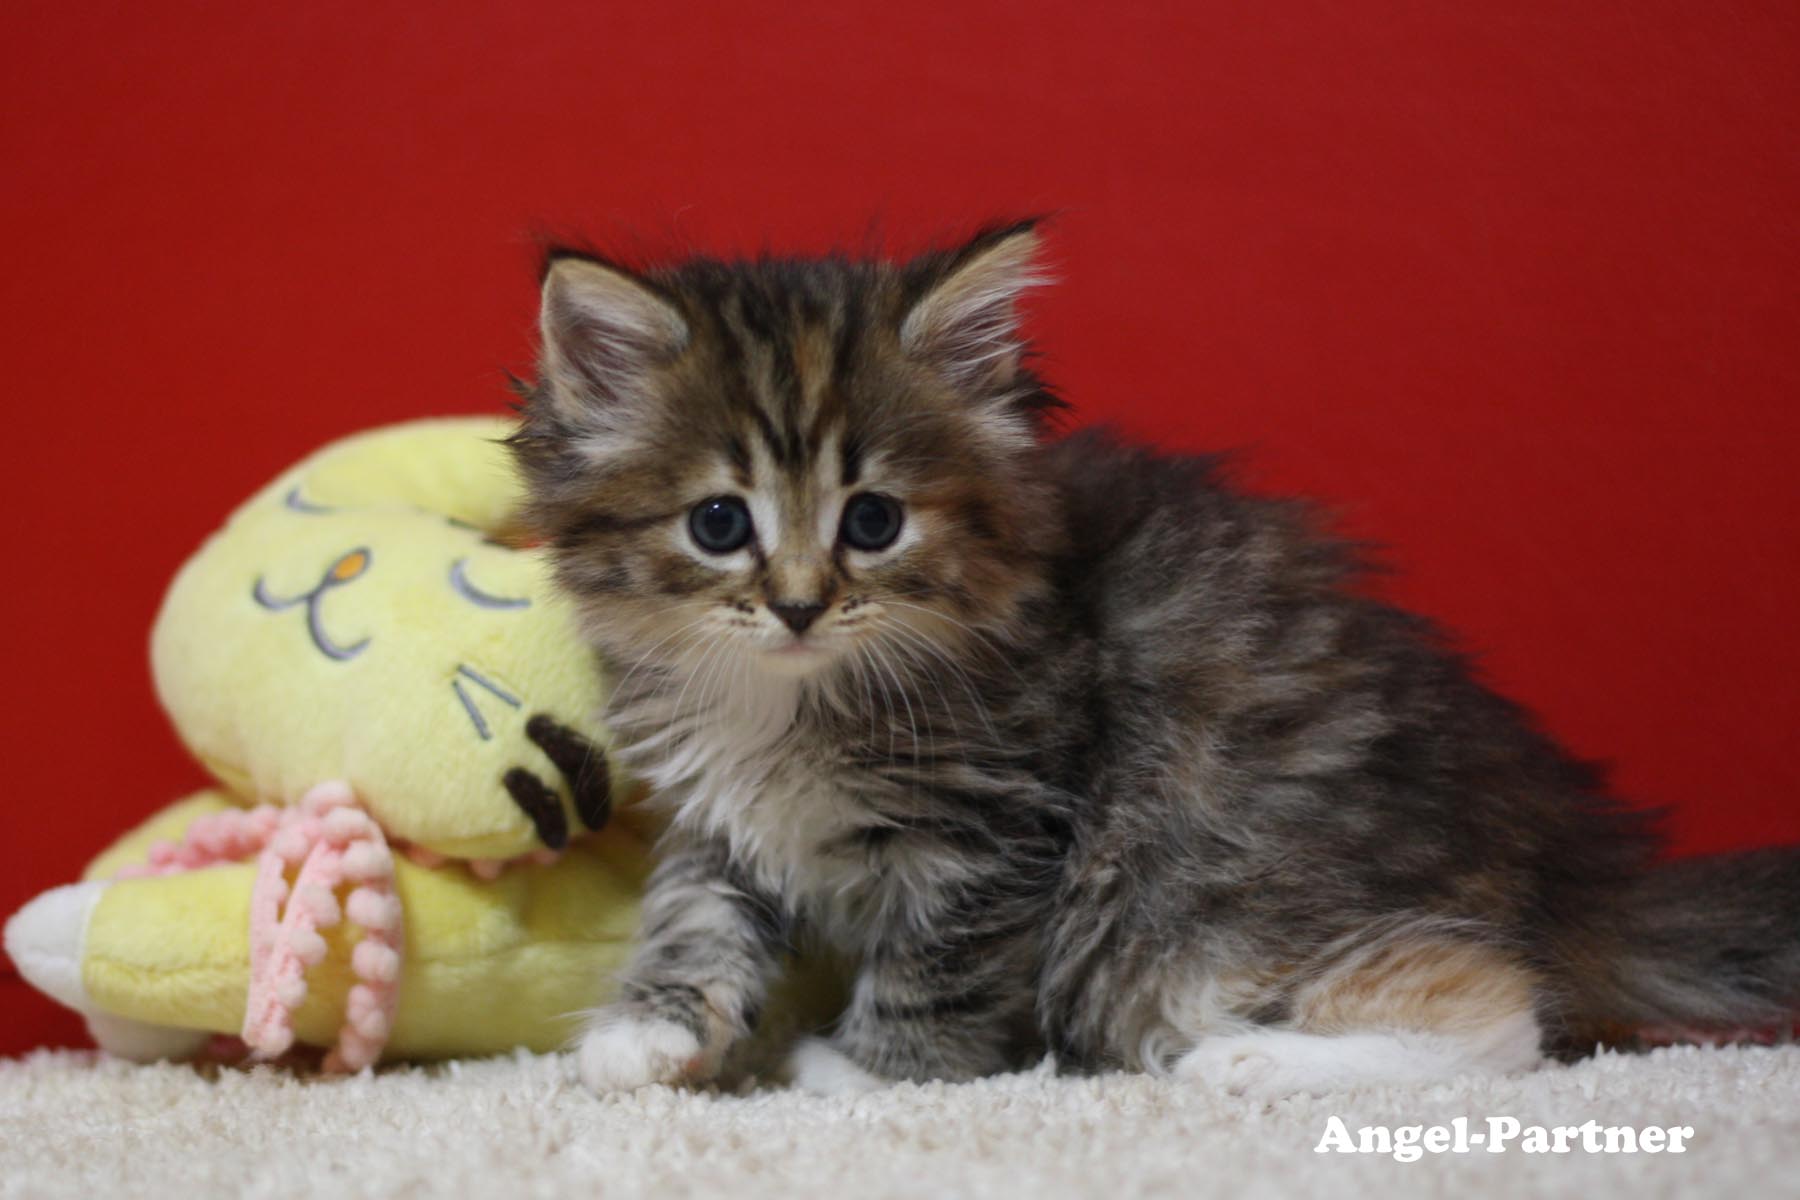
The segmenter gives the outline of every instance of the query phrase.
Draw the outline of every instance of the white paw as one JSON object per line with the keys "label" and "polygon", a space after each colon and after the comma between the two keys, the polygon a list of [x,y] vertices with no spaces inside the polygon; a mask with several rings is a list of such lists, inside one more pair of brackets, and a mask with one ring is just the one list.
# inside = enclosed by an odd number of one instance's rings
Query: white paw
{"label": "white paw", "polygon": [[1268,1085],[1278,1073],[1278,1065],[1255,1035],[1223,1035],[1203,1039],[1174,1065],[1173,1074],[1178,1078],[1233,1095],[1268,1095]]}
{"label": "white paw", "polygon": [[823,1038],[803,1038],[791,1052],[785,1062],[785,1073],[797,1089],[819,1095],[831,1096],[859,1094],[887,1087],[887,1081],[863,1069]]}
{"label": "white paw", "polygon": [[1322,1037],[1278,1028],[1204,1037],[1173,1066],[1173,1075],[1234,1095],[1272,1100],[1300,1093],[1319,1095],[1364,1087],[1431,1084],[1466,1074],[1495,1074],[1530,1068],[1538,1059],[1538,1028],[1530,1013],[1501,1021],[1475,1034],[1460,1036],[1364,1032]]}
{"label": "white paw", "polygon": [[704,1050],[698,1038],[686,1027],[670,1021],[645,1016],[626,1010],[601,1010],[595,1023],[582,1038],[576,1053],[577,1072],[584,1085],[597,1094],[627,1091],[650,1085],[677,1083],[702,1071]]}

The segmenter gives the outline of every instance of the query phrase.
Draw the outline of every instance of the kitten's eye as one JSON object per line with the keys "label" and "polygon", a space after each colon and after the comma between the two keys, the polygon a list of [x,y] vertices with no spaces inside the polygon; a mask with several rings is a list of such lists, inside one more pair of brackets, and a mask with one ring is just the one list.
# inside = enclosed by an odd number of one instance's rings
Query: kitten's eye
{"label": "kitten's eye", "polygon": [[867,551],[878,551],[891,545],[899,534],[902,524],[902,510],[900,504],[891,498],[873,493],[863,493],[852,497],[847,503],[842,520],[841,533],[843,540],[853,547]]}
{"label": "kitten's eye", "polygon": [[742,548],[750,539],[753,527],[750,514],[744,502],[737,497],[710,497],[691,510],[688,523],[691,536],[700,547],[712,553],[728,553]]}

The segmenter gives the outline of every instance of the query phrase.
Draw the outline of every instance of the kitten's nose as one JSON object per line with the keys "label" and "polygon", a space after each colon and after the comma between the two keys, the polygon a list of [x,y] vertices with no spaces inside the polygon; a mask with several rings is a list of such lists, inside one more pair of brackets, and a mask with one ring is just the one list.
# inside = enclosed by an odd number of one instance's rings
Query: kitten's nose
{"label": "kitten's nose", "polygon": [[770,601],[768,607],[788,628],[797,634],[803,633],[826,609],[827,605],[823,603],[779,603]]}

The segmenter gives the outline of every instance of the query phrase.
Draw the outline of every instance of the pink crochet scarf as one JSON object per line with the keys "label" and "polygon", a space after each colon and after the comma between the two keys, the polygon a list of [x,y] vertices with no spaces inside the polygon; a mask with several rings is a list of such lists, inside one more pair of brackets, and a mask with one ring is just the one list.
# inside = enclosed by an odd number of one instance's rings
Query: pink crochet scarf
{"label": "pink crochet scarf", "polygon": [[[391,1031],[401,971],[404,929],[402,908],[394,886],[394,861],[381,828],[359,805],[348,784],[333,781],[311,788],[294,807],[264,805],[248,810],[227,810],[195,820],[179,841],[152,845],[146,865],[120,871],[122,877],[161,875],[256,857],[257,869],[249,913],[250,975],[242,1038],[256,1059],[277,1058],[294,1044],[293,1013],[307,997],[306,970],[324,960],[328,948],[321,932],[346,918],[363,931],[352,952],[351,964],[358,981],[350,990],[336,1046],[324,1060],[327,1072],[355,1072],[376,1062]],[[347,888],[341,907],[337,894]]]}

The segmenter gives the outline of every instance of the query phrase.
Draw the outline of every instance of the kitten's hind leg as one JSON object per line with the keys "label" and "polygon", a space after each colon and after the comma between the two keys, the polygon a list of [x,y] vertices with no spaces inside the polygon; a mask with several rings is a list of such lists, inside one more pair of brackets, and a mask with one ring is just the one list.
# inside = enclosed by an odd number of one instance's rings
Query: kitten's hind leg
{"label": "kitten's hind leg", "polygon": [[1358,1087],[1431,1083],[1467,1074],[1502,1074],[1529,1069],[1541,1059],[1541,1031],[1533,1009],[1533,974],[1500,951],[1477,944],[1427,939],[1389,939],[1340,962],[1297,995],[1291,1026],[1250,1028],[1204,1037],[1172,1066],[1174,1075],[1234,1094],[1272,1098],[1298,1093],[1324,1094]]}
{"label": "kitten's hind leg", "polygon": [[1231,1094],[1273,1099],[1295,1094],[1324,1094],[1362,1087],[1433,1083],[1471,1074],[1501,1074],[1528,1069],[1539,1060],[1539,1027],[1529,1012],[1512,1014],[1480,1030],[1462,1034],[1384,1031],[1320,1035],[1273,1027],[1204,1038],[1175,1064],[1173,1074]]}

